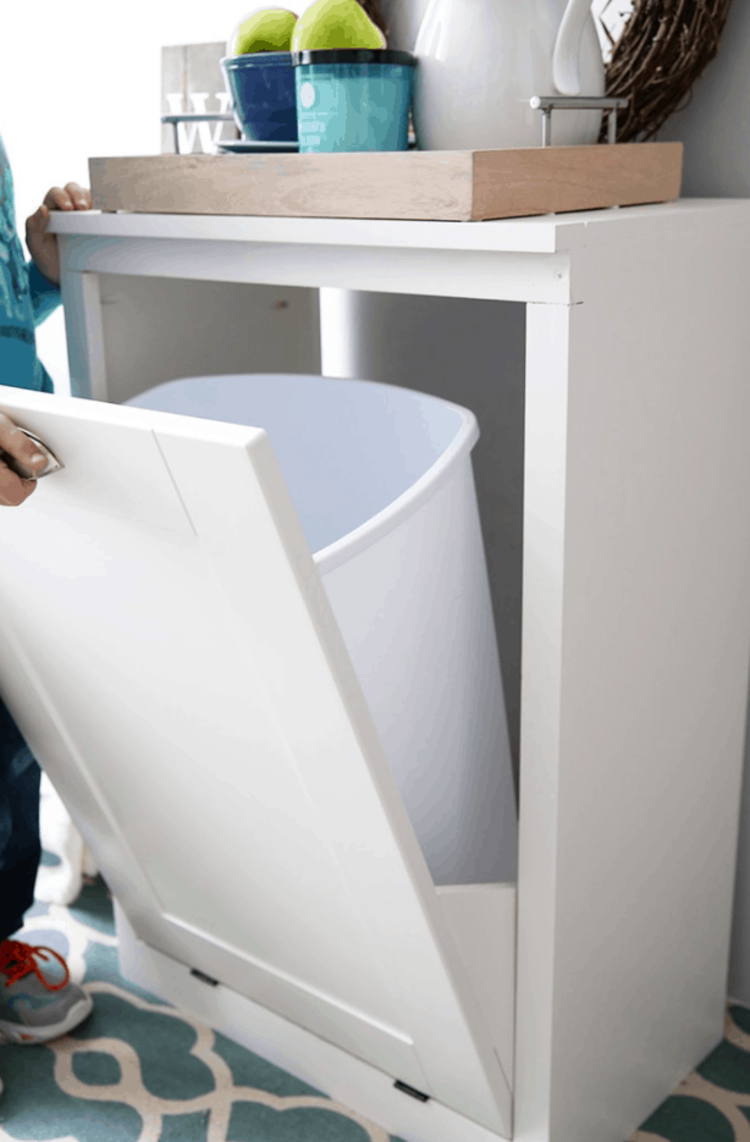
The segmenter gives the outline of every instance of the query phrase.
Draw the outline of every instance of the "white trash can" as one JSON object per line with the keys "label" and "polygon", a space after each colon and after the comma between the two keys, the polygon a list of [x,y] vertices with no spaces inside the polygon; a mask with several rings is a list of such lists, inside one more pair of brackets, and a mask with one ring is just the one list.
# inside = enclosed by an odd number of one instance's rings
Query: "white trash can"
{"label": "white trash can", "polygon": [[302,375],[252,374],[181,379],[162,384],[127,401],[129,405],[260,427],[267,431],[424,855],[436,884],[515,881],[517,866],[517,814],[499,662],[470,455],[479,433],[473,412],[434,397],[386,384]]}

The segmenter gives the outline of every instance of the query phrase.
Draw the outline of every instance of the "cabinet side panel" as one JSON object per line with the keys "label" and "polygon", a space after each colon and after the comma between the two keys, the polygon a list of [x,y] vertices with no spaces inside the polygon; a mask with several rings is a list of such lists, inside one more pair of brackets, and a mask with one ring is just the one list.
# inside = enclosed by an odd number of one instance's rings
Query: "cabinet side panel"
{"label": "cabinet side panel", "polygon": [[[551,1051],[547,1133],[518,1135],[558,1142],[621,1142],[722,1037],[750,645],[750,519],[742,490],[750,485],[748,357],[750,338],[743,302],[750,228],[732,225],[719,205],[689,230],[677,218],[621,217],[608,226],[590,226],[572,264],[575,305],[570,309],[565,431],[564,505],[556,521],[562,537],[562,565],[554,569],[562,603],[550,647],[524,643],[524,687],[548,687],[549,713],[560,722],[540,748],[521,761],[521,940],[539,951],[540,936],[553,931],[552,961],[541,987],[551,987],[551,1005],[540,1032]],[[546,803],[554,830],[535,885],[541,932],[531,931],[531,900],[524,901],[524,861],[535,844],[545,844],[538,802]],[[539,551],[528,551],[525,606],[532,614],[539,603]],[[556,778],[557,810],[538,781],[549,770]],[[524,838],[525,798],[529,809],[530,830]],[[526,501],[532,530],[535,503]]]}

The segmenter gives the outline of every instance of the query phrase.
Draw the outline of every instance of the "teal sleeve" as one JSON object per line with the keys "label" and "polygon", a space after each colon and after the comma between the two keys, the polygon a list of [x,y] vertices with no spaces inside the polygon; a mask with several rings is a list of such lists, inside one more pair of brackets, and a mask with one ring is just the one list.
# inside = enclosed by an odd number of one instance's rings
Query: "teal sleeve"
{"label": "teal sleeve", "polygon": [[61,292],[60,287],[47,280],[32,260],[27,263],[30,292],[35,327],[44,321],[61,303]]}

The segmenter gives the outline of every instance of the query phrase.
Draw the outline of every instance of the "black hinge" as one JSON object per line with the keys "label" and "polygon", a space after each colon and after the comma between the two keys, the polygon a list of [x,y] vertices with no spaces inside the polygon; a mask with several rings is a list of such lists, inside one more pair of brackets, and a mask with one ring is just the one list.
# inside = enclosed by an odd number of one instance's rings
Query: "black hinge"
{"label": "black hinge", "polygon": [[210,986],[214,987],[218,985],[219,981],[198,969],[193,968],[189,971],[191,975]]}
{"label": "black hinge", "polygon": [[394,1087],[398,1090],[423,1103],[429,1102],[430,1096],[414,1088],[408,1084],[400,1080],[396,1080],[394,1083]]}

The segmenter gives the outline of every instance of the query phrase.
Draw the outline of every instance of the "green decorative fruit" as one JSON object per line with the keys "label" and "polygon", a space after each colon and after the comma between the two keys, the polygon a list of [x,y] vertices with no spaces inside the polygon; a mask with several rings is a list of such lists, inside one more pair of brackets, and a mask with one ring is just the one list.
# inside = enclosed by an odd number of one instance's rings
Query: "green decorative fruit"
{"label": "green decorative fruit", "polygon": [[258,52],[279,51],[289,51],[293,32],[297,21],[296,14],[288,10],[277,8],[269,8],[257,11],[244,20],[239,26],[234,36],[234,54],[238,55]]}
{"label": "green decorative fruit", "polygon": [[291,47],[292,51],[343,49],[381,49],[385,47],[385,37],[369,18],[357,0],[317,0],[302,15],[297,22],[293,33]]}

